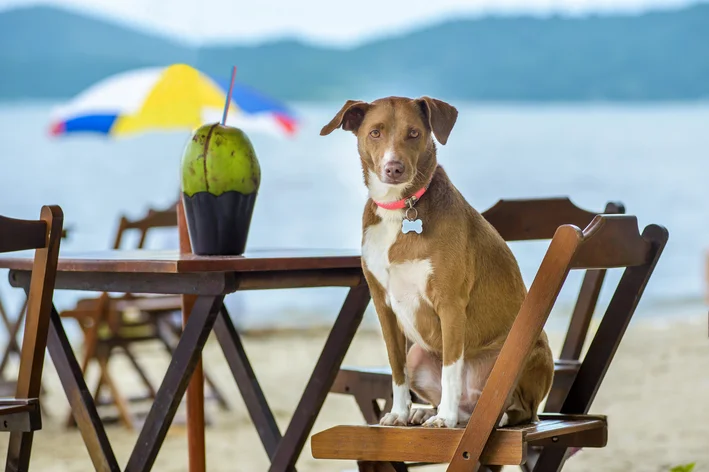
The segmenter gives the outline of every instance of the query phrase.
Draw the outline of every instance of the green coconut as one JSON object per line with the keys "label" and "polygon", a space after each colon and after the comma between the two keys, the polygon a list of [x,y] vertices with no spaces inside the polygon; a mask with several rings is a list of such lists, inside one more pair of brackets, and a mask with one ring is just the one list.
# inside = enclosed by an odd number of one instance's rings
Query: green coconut
{"label": "green coconut", "polygon": [[255,151],[247,135],[241,130],[237,128],[214,123],[204,125],[195,131],[184,151],[182,162],[182,188],[184,193],[190,197],[199,192],[206,192],[218,196],[226,192],[235,191],[248,195],[257,192],[260,184],[261,172]]}

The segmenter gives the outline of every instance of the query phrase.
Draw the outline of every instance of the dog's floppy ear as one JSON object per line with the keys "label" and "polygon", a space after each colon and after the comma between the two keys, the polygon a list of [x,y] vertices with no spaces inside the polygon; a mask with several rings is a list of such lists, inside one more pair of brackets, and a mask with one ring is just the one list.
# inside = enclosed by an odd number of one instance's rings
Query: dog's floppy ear
{"label": "dog's floppy ear", "polygon": [[366,113],[370,106],[370,104],[362,101],[348,100],[341,109],[329,123],[322,128],[320,135],[324,136],[329,134],[337,128],[342,127],[343,130],[356,132],[363,120]]}
{"label": "dog's floppy ear", "polygon": [[423,113],[429,127],[440,144],[445,145],[457,119],[458,113],[457,109],[451,105],[440,100],[424,96],[416,100]]}

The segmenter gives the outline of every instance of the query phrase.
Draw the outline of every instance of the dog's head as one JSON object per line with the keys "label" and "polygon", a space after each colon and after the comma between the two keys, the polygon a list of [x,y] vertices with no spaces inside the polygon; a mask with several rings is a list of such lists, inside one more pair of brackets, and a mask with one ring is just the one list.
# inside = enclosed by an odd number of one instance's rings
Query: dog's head
{"label": "dog's head", "polygon": [[388,97],[369,103],[359,101],[349,100],[328,124],[323,127],[320,134],[325,136],[340,126],[343,130],[351,131],[356,135],[366,183],[369,188],[372,198],[384,200],[401,198],[403,192],[413,186],[424,185],[435,169],[436,163],[434,136],[440,144],[445,144],[456,121],[458,112],[452,105],[439,100],[427,97],[416,99],[397,97]]}

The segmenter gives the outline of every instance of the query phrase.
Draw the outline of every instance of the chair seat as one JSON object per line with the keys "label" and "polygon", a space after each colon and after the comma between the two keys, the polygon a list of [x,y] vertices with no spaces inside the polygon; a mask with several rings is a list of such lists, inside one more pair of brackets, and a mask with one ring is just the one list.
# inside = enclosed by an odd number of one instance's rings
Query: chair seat
{"label": "chair seat", "polygon": [[[442,463],[450,462],[464,432],[464,428],[442,428],[367,426],[337,426],[316,434],[311,439],[312,454],[315,459],[332,459],[368,461]],[[605,416],[543,414],[536,423],[511,427],[499,428],[493,432],[482,454],[481,463],[488,465],[520,465],[526,462],[527,446],[604,447],[607,442],[607,422]]]}
{"label": "chair seat", "polygon": [[27,432],[39,430],[42,426],[39,403],[39,399],[30,399],[24,400],[9,398],[0,399],[0,431],[4,431]]}

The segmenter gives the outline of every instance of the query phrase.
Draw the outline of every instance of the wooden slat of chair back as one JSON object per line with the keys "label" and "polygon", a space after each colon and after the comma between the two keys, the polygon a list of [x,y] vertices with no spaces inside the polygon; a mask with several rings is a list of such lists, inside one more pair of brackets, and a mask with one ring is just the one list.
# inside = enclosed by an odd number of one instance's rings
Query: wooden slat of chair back
{"label": "wooden slat of chair back", "polygon": [[[562,407],[562,412],[571,413],[570,409],[588,408],[596,390],[589,394],[589,385],[598,386],[617,348],[617,342],[612,346],[604,345],[603,339],[616,339],[618,343],[623,335],[599,339],[599,335],[625,329],[668,238],[667,230],[656,225],[649,225],[640,236],[635,217],[622,215],[596,216],[585,232],[572,225],[565,225],[558,228],[489,377],[450,464],[449,470],[474,470],[491,433],[501,418],[504,405],[511,394],[526,359],[539,336],[570,270],[576,268],[611,267],[627,267],[594,339],[587,355],[594,355],[598,358],[589,368],[585,361]],[[537,465],[544,464],[543,459],[551,454],[544,450]],[[632,250],[632,256],[623,256],[621,249]],[[642,255],[633,248],[637,246],[642,248]],[[576,394],[582,395],[583,400],[579,400]]]}
{"label": "wooden slat of chair back", "polygon": [[43,220],[22,220],[0,216],[0,253],[43,248],[47,246],[47,223]]}
{"label": "wooden slat of chair back", "polygon": [[165,210],[159,210],[149,209],[146,216],[137,220],[130,220],[124,216],[121,217],[114,244],[114,249],[120,249],[121,243],[124,235],[127,230],[140,230],[140,237],[136,248],[142,250],[149,230],[155,228],[160,228],[177,227],[177,207],[175,203],[169,208]]}
{"label": "wooden slat of chair back", "polygon": [[[35,255],[28,295],[27,311],[16,392],[16,399],[37,399],[40,394],[42,373],[52,308],[52,302],[63,222],[63,211],[57,206],[44,206],[41,211],[41,219],[37,221],[26,221],[0,218],[0,252],[19,250],[35,249]],[[11,470],[28,470],[33,434],[29,432],[12,432],[9,441],[6,469]]]}
{"label": "wooden slat of chair back", "polygon": [[651,243],[642,237],[639,231],[636,217],[627,215],[607,215],[598,216],[583,230],[581,243],[575,255],[572,265],[573,269],[605,269],[638,266],[644,264],[651,255]]}
{"label": "wooden slat of chair back", "polygon": [[[507,242],[552,239],[558,227],[567,224],[571,224],[584,229],[598,213],[585,210],[575,205],[569,198],[560,197],[558,198],[507,200],[500,200],[481,214],[501,235]],[[624,205],[617,202],[609,202],[606,206],[604,213],[610,214],[625,213]]]}

